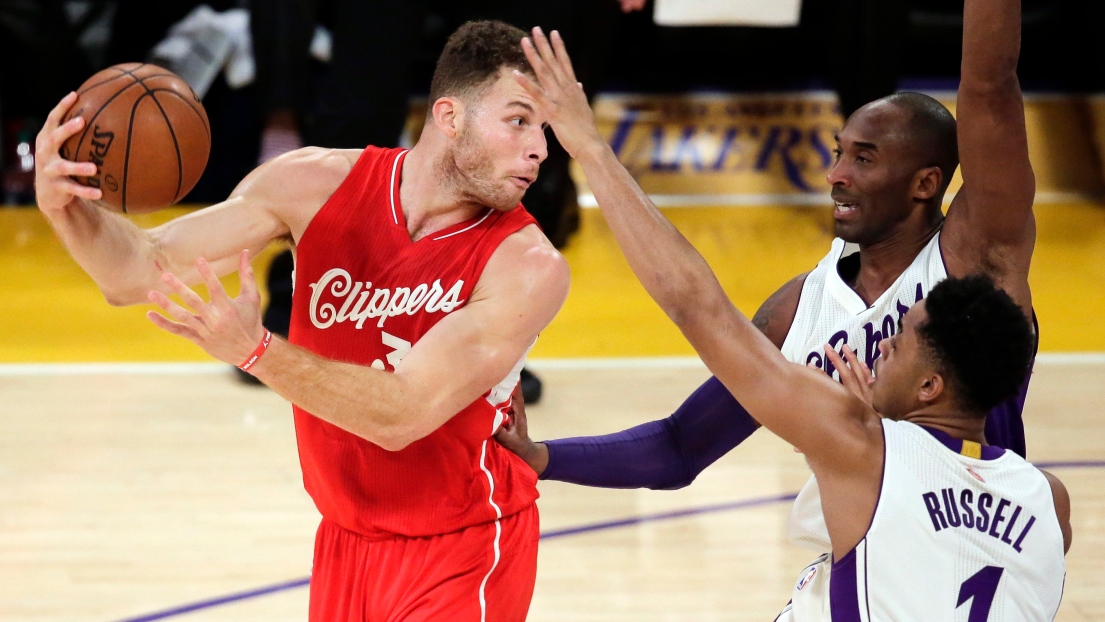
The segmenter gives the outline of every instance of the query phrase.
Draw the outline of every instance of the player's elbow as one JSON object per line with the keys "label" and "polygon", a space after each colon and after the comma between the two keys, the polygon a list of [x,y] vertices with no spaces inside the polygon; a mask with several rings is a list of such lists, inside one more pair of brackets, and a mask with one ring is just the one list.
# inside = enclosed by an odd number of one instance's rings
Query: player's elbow
{"label": "player's elbow", "polygon": [[114,307],[125,307],[149,302],[148,297],[148,290],[134,290],[114,289],[101,286],[101,291],[107,304]]}
{"label": "player's elbow", "polygon": [[428,423],[433,420],[443,420],[437,417],[436,412],[432,405],[428,405],[419,409],[407,408],[398,409],[388,415],[384,421],[379,421],[368,434],[362,435],[368,440],[385,450],[391,452],[401,451],[417,441],[430,435],[437,428]]}
{"label": "player's elbow", "polygon": [[398,421],[391,424],[374,426],[372,431],[362,436],[374,444],[389,452],[396,452],[401,451],[416,441],[425,436],[425,434],[420,434],[411,426]]}

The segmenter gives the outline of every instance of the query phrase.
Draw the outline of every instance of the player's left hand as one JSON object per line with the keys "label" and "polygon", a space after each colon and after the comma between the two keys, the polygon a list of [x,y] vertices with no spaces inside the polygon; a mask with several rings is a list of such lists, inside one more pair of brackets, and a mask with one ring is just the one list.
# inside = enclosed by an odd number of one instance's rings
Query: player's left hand
{"label": "player's left hand", "polygon": [[872,386],[875,380],[870,368],[862,361],[858,359],[855,352],[847,345],[843,346],[844,359],[830,345],[825,345],[824,349],[828,360],[838,371],[843,385],[850,391],[870,406],[872,402]]}
{"label": "player's left hand", "polygon": [[585,147],[605,144],[595,125],[593,114],[581,83],[577,81],[567,50],[559,33],[554,30],[551,34],[551,41],[538,26],[532,30],[532,37],[523,38],[522,48],[537,78],[537,83],[524,73],[515,70],[513,75],[516,80],[538,104],[563,147],[575,158]]}
{"label": "player's left hand", "polygon": [[502,446],[519,456],[540,476],[548,465],[548,448],[542,443],[535,442],[528,436],[528,423],[520,383],[515,389],[512,396],[512,415],[510,421],[502,425],[494,437]]}
{"label": "player's left hand", "polygon": [[173,293],[178,294],[191,311],[172,300],[163,293],[155,290],[149,293],[149,299],[167,313],[171,320],[154,311],[147,312],[147,317],[157,326],[171,333],[191,340],[213,357],[233,365],[240,365],[248,358],[264,337],[265,331],[261,321],[260,298],[248,251],[244,250],[240,256],[239,272],[241,287],[239,297],[231,299],[208,263],[203,258],[197,259],[196,266],[208,289],[211,301],[206,302],[175,275],[167,272],[161,278]]}

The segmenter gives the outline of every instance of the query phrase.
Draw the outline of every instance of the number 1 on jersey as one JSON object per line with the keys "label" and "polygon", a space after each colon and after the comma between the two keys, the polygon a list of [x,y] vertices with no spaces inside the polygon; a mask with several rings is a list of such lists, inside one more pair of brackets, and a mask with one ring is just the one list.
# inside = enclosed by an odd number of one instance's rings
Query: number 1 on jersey
{"label": "number 1 on jersey", "polygon": [[972,600],[971,607],[969,613],[968,622],[986,622],[1004,569],[996,566],[986,566],[962,583],[958,598],[957,607],[962,606],[968,599]]}

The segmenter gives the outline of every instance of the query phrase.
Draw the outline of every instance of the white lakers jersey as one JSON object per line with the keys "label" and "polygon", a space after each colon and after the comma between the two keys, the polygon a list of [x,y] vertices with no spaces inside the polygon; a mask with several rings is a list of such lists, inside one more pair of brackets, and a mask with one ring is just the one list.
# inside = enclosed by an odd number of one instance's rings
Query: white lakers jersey
{"label": "white lakers jersey", "polygon": [[836,370],[825,359],[823,345],[828,344],[840,353],[846,343],[871,367],[878,356],[878,342],[896,333],[899,318],[938,283],[946,278],[947,274],[941,253],[938,232],[890,287],[869,307],[839,275],[838,261],[860,251],[857,246],[835,238],[829,253],[805,279],[795,317],[781,350],[788,360],[806,365],[812,362],[832,376]]}
{"label": "white lakers jersey", "polygon": [[892,621],[1026,622],[1052,620],[1057,612],[1065,578],[1064,543],[1048,481],[1040,471],[1013,452],[984,446],[981,459],[961,455],[962,441],[909,423],[884,420],[885,458],[883,481],[874,516],[866,536],[849,554],[833,562],[815,479],[811,478],[792,508],[787,531],[793,541],[824,554],[799,574],[790,603],[778,619],[787,622]]}

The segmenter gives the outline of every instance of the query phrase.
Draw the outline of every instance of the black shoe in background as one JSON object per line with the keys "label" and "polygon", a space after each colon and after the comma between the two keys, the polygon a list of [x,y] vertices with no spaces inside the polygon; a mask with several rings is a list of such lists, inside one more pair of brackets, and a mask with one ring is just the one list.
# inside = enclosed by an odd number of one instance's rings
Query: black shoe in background
{"label": "black shoe in background", "polygon": [[520,373],[520,382],[523,398],[526,405],[536,404],[541,400],[543,385],[540,379],[527,369],[523,367]]}

